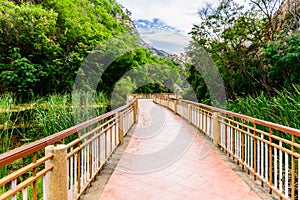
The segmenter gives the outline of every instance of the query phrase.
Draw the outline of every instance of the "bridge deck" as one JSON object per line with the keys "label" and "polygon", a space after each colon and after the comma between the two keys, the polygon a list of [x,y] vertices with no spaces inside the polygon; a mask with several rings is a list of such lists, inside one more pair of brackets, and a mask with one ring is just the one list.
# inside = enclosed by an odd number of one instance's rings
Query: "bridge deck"
{"label": "bridge deck", "polygon": [[205,141],[202,137],[196,134],[194,129],[178,116],[166,109],[153,103],[152,100],[139,100],[139,115],[138,124],[132,132],[132,137],[117,166],[114,172],[111,176],[100,198],[101,200],[108,199],[124,200],[137,199],[206,199],[260,199],[258,195],[233,171]]}

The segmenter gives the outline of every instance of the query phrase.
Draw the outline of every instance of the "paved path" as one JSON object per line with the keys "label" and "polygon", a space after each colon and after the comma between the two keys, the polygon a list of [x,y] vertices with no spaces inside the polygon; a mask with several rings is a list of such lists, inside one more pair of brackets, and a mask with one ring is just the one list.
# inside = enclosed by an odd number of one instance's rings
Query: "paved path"
{"label": "paved path", "polygon": [[194,200],[205,199],[222,199],[235,200],[245,199],[249,200],[260,199],[256,193],[237,175],[231,169],[207,143],[198,135],[194,131],[189,125],[178,116],[166,109],[153,103],[152,100],[139,100],[139,120],[137,126],[133,131],[132,137],[117,166],[106,186],[99,200],[148,200],[146,199],[160,200],[169,199],[167,200],[184,199]]}

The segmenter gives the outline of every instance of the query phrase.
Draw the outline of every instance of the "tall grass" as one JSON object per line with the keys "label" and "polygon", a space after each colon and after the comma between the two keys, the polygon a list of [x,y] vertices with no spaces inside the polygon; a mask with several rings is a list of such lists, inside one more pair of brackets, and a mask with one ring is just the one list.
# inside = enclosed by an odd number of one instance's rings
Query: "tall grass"
{"label": "tall grass", "polygon": [[[107,111],[106,110],[108,99],[103,93],[98,93],[93,100],[93,105],[88,105],[80,106],[81,116],[83,112],[85,116],[81,121],[73,120],[78,117],[75,114],[76,109],[72,105],[72,99],[70,94],[60,95],[56,94],[37,99],[29,104],[23,105],[24,104],[17,104],[14,100],[13,96],[9,94],[0,95],[0,134],[1,138],[0,153],[5,152],[12,148],[37,140],[68,128],[78,123],[102,114]],[[86,94],[80,97],[83,101],[92,102],[86,99],[91,98]],[[92,111],[95,115],[89,115]],[[27,108],[24,110],[24,106]]]}
{"label": "tall grass", "polygon": [[295,128],[300,130],[300,86],[294,86],[295,91],[291,92],[286,90],[281,91],[277,91],[277,95],[273,97],[269,97],[266,93],[262,93],[257,97],[253,97],[249,96],[246,98],[240,98],[234,101],[228,101],[227,105],[227,109],[232,111],[264,120],[287,126]]}

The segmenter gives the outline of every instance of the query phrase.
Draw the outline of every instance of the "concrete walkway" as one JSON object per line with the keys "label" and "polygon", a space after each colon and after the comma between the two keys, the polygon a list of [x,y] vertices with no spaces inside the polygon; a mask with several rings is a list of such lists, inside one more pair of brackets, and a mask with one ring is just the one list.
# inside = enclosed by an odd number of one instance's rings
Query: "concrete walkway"
{"label": "concrete walkway", "polygon": [[135,130],[132,131],[132,137],[119,162],[114,172],[111,176],[100,198],[102,200],[143,200],[151,199],[155,200],[174,199],[187,199],[191,200],[208,199],[226,199],[230,200],[251,199],[260,199],[258,195],[239,177],[201,137],[195,133],[194,129],[178,116],[167,109],[153,103],[152,100],[139,100],[139,120]]}

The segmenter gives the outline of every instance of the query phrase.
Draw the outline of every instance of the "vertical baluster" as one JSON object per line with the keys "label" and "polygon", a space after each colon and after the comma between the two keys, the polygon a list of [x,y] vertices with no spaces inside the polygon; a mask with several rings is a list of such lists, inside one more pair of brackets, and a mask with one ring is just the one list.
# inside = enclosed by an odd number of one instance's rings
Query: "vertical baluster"
{"label": "vertical baluster", "polygon": [[[71,156],[69,160],[69,164],[68,168],[69,172],[69,176],[68,176],[70,181],[69,182],[70,187],[69,188],[72,192],[73,190],[73,180],[74,182],[73,175],[73,168],[74,164],[73,162],[74,156]],[[73,147],[71,147],[70,150],[71,153],[73,151]]]}
{"label": "vertical baluster", "polygon": [[[251,159],[251,145],[250,141],[251,139],[250,135],[246,134],[246,139],[247,145],[246,149],[247,155],[246,159],[248,167],[249,165],[250,167]],[[248,134],[249,133],[249,129],[247,129]]]}
{"label": "vertical baluster", "polygon": [[260,149],[261,145],[260,146],[261,141],[259,140],[257,140],[257,172],[260,176],[260,170],[261,172],[260,168],[261,164],[261,157],[260,159],[261,151],[261,147]]}
{"label": "vertical baluster", "polygon": [[194,106],[191,106],[191,110],[192,114],[191,119],[192,117],[191,122],[193,125],[194,123]]}
{"label": "vertical baluster", "polygon": [[[104,136],[104,144],[105,156],[105,160],[106,160],[108,156],[106,155],[108,155],[107,150],[107,145],[108,147],[107,142],[107,131],[105,131]],[[126,121],[125,118],[126,120],[126,115],[124,115],[124,125],[126,129]],[[124,129],[124,133],[125,135],[125,131]]]}
{"label": "vertical baluster", "polygon": [[[266,169],[269,169],[269,183],[272,187],[273,183],[273,178],[274,180],[273,171],[273,165],[274,167],[273,160],[273,149],[276,150],[274,149],[276,148],[271,145],[269,145],[269,168]],[[272,128],[268,128],[270,129],[270,132],[269,141],[272,145],[273,141],[272,137],[271,137],[273,133]],[[270,194],[272,193],[272,189],[270,187]]]}
{"label": "vertical baluster", "polygon": [[80,167],[81,165],[80,169],[81,171],[79,179],[80,179],[80,188],[82,188],[83,179],[84,175],[83,171],[84,167],[84,160],[85,154],[84,153],[84,149],[85,148],[81,149],[81,160],[80,161],[81,163]]}
{"label": "vertical baluster", "polygon": [[234,144],[233,149],[234,155],[238,156],[237,155],[237,137],[236,130],[237,129],[233,128],[233,146]]}
{"label": "vertical baluster", "polygon": [[206,110],[205,115],[205,131],[206,135],[210,135],[208,133],[208,118],[207,114],[208,114]]}
{"label": "vertical baluster", "polygon": [[[93,176],[93,175],[95,171],[94,165],[95,161],[94,162],[95,156],[95,150],[94,139],[91,143],[91,147],[92,151],[91,149],[92,154],[91,161],[91,165],[90,167],[91,171],[90,169],[91,173],[90,171],[91,175],[89,176]],[[93,135],[95,135],[94,133]]]}
{"label": "vertical baluster", "polygon": [[226,125],[226,136],[225,134],[226,138],[226,149],[230,150],[230,141],[229,143],[230,139],[230,136],[229,125]]}
{"label": "vertical baluster", "polygon": [[[11,186],[12,190],[15,190],[17,186],[17,180],[15,179],[11,181]],[[12,199],[12,200],[16,200],[17,199],[15,194],[14,196],[13,194]]]}
{"label": "vertical baluster", "polygon": [[298,200],[300,200],[300,158],[298,158]]}
{"label": "vertical baluster", "polygon": [[[112,127],[110,127],[110,153],[114,152],[113,151],[113,131]],[[132,120],[132,125],[134,123]],[[110,123],[109,126],[111,126],[111,125]]]}
{"label": "vertical baluster", "polygon": [[95,170],[99,169],[98,168],[98,167],[99,159],[98,161],[99,155],[99,150],[98,141],[98,137],[99,133],[97,133],[97,137],[95,139]]}
{"label": "vertical baluster", "polygon": [[[260,151],[261,155],[261,174],[260,172],[261,177],[264,177],[264,144],[262,140],[260,144],[261,144],[261,153]],[[263,134],[261,134],[261,138],[263,139]]]}
{"label": "vertical baluster", "polygon": [[200,117],[200,130],[203,130],[202,125],[203,127],[202,123],[203,125],[202,121],[203,122],[202,110],[201,108],[199,113]]}
{"label": "vertical baluster", "polygon": [[202,124],[202,129],[204,133],[205,134],[206,134],[205,130],[206,124],[205,120],[206,120],[205,110],[202,110],[202,115],[203,119]]}
{"label": "vertical baluster", "polygon": [[220,137],[221,145],[225,145],[223,143],[223,137],[224,139],[223,134],[223,125],[221,122],[220,127],[220,134],[221,132]]}
{"label": "vertical baluster", "polygon": [[[118,132],[117,131],[117,127],[115,123],[114,126],[113,125],[114,129],[114,147],[118,146],[117,145],[117,140],[118,142],[117,137]],[[114,124],[116,121],[117,120],[116,117],[115,115]],[[100,151],[100,147],[98,144],[98,148]],[[99,134],[100,136],[100,133]]]}
{"label": "vertical baluster", "polygon": [[197,128],[200,129],[200,110],[198,106],[197,109]]}
{"label": "vertical baluster", "polygon": [[[257,139],[253,137],[254,142],[253,146],[254,148],[253,152],[254,152],[253,156],[254,168],[254,180],[256,180],[257,168],[258,163],[257,162],[257,156],[258,152],[257,149],[258,142],[257,144]],[[253,126],[254,128],[253,136],[257,136],[256,131],[256,125],[255,122]]]}
{"label": "vertical baluster", "polygon": [[[294,155],[292,155],[291,156],[291,196],[290,194],[291,198],[291,199],[295,199],[295,191],[296,189],[295,186],[296,188],[295,183],[295,159]],[[291,148],[293,154],[295,153],[295,147],[293,144]],[[292,135],[292,141],[294,145],[295,143],[295,135]]]}
{"label": "vertical baluster", "polygon": [[[88,144],[84,149],[84,173],[83,186],[84,186],[87,180],[88,174],[88,162],[89,164],[88,160],[89,158],[88,154],[89,156],[88,148]],[[86,143],[86,140],[85,141]]]}
{"label": "vertical baluster", "polygon": [[[92,152],[92,163],[91,161],[92,165],[92,168],[91,166],[92,170],[92,174],[94,174],[95,170],[95,163],[96,159],[95,161],[96,155],[96,147],[95,149],[96,141],[95,143],[96,139],[93,139],[92,144],[91,142]],[[96,135],[95,133],[94,136]]]}
{"label": "vertical baluster", "polygon": [[268,182],[269,181],[268,172],[269,159],[268,158],[269,154],[268,150],[269,148],[267,143],[265,143],[265,178]]}
{"label": "vertical baluster", "polygon": [[78,190],[78,171],[79,173],[78,166],[78,159],[80,152],[77,152],[79,153],[74,154],[74,183],[73,198],[77,197],[76,196],[76,194]]}
{"label": "vertical baluster", "polygon": [[244,135],[245,147],[245,164],[248,165],[249,165],[249,150],[247,149],[249,149],[248,145],[249,145],[248,141],[248,137],[250,137],[246,134]]}
{"label": "vertical baluster", "polygon": [[[45,191],[46,186],[45,179],[45,174],[43,177],[43,192],[44,198],[42,199],[46,200],[46,194],[45,196],[46,193],[46,189]],[[22,192],[23,200],[27,200],[28,199],[27,188],[27,187],[23,189]]]}
{"label": "vertical baluster", "polygon": [[[33,199],[36,200],[38,199],[37,185],[37,181],[34,181],[33,184]],[[34,153],[33,154],[33,158],[32,163],[36,163],[37,161],[37,152],[36,152]],[[36,176],[37,172],[37,168],[36,167],[31,171],[33,171],[32,176]]]}
{"label": "vertical baluster", "polygon": [[[229,125],[227,127],[227,137],[228,135],[227,140],[227,145],[228,145],[227,149],[230,151],[231,144],[231,140],[230,136],[231,138],[230,129]],[[229,123],[230,125],[230,122],[228,122]]]}
{"label": "vertical baluster", "polygon": [[[279,149],[279,191],[282,192],[283,190],[283,182],[282,178],[283,168],[283,158],[282,151],[283,150]],[[282,147],[282,141],[279,141],[279,146]]]}
{"label": "vertical baluster", "polygon": [[252,137],[250,139],[250,165],[253,170],[254,168],[254,161],[255,163],[254,158],[254,142],[252,141],[254,141]]}
{"label": "vertical baluster", "polygon": [[[234,156],[234,151],[235,141],[234,134],[234,130],[231,126],[230,130],[231,129],[230,133],[231,131],[231,151],[233,154]],[[233,123],[232,124],[233,126]]]}
{"label": "vertical baluster", "polygon": [[[248,141],[247,140],[248,146],[248,150],[247,148],[248,154],[248,165],[249,167],[252,159],[252,152],[251,154],[252,148],[251,150],[252,146],[251,148],[251,142],[252,136],[251,138],[249,134],[247,139]],[[249,133],[249,128],[248,131]]]}
{"label": "vertical baluster", "polygon": [[223,135],[222,133],[223,137],[223,144],[225,147],[225,128],[226,130],[225,124],[222,124],[222,131]]}
{"label": "vertical baluster", "polygon": [[[211,135],[210,134],[210,118],[211,117],[207,116],[207,134],[210,138]],[[208,114],[208,113],[207,112],[207,114]]]}
{"label": "vertical baluster", "polygon": [[285,152],[285,196],[288,197],[289,193],[288,189],[289,190],[288,186],[289,188],[289,179],[288,181],[289,177],[289,170],[288,172],[289,168],[289,161],[288,154],[289,153]]}
{"label": "vertical baluster", "polygon": [[240,150],[241,146],[240,138],[240,134],[239,130],[236,130],[237,140],[236,139],[237,147],[237,153],[238,151],[237,155],[238,159],[241,159],[240,151],[241,152]]}
{"label": "vertical baluster", "polygon": [[239,152],[240,150],[240,158],[242,161],[243,163],[242,154],[242,147],[243,149],[242,145],[243,147],[242,138],[242,133],[243,132],[239,131],[239,138],[240,148]]}
{"label": "vertical baluster", "polygon": [[278,186],[278,163],[277,152],[277,148],[274,147],[274,186],[277,190]]}
{"label": "vertical baluster", "polygon": [[[47,187],[46,183],[47,185],[46,180],[46,176],[48,175],[45,174],[42,179],[43,181],[43,200],[47,200],[46,193],[47,191],[46,187]],[[27,200],[27,188],[24,188],[23,191],[23,200]]]}
{"label": "vertical baluster", "polygon": [[[101,152],[102,154],[101,147],[101,134],[102,130],[100,128],[99,133],[99,134],[97,138],[98,148],[97,152],[98,154],[98,161],[97,165],[98,163],[98,168],[102,167],[101,166]],[[117,140],[118,142],[117,138],[118,132],[118,128],[116,126],[118,125],[115,125],[115,143],[117,146]],[[115,120],[118,120],[118,117],[116,116]]]}
{"label": "vertical baluster", "polygon": [[[229,126],[229,130],[230,140],[230,151],[232,154],[232,149],[233,145],[232,147],[233,142],[232,144],[233,140],[233,137],[232,139],[233,133],[232,135],[232,130],[231,126]],[[230,123],[231,125],[231,122]]]}

